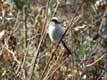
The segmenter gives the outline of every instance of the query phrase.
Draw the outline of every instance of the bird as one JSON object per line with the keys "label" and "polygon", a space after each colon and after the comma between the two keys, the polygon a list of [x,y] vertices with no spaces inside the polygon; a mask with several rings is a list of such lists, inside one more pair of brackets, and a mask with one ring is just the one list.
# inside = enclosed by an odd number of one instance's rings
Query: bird
{"label": "bird", "polygon": [[66,46],[66,43],[60,38],[62,37],[65,31],[65,29],[63,25],[62,26],[61,21],[60,23],[57,17],[52,17],[50,21],[48,31],[49,37],[52,43],[57,44],[58,44],[58,43],[60,40],[61,39],[61,43],[64,48],[65,52],[67,52],[67,54],[71,54],[71,53],[70,49]]}

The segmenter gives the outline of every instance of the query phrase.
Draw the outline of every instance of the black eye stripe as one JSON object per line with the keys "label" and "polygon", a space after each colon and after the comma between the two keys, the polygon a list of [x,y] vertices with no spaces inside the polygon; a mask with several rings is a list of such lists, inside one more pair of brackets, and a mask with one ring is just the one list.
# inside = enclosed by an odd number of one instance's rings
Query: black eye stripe
{"label": "black eye stripe", "polygon": [[54,22],[56,23],[59,24],[61,23],[55,19],[50,20]]}

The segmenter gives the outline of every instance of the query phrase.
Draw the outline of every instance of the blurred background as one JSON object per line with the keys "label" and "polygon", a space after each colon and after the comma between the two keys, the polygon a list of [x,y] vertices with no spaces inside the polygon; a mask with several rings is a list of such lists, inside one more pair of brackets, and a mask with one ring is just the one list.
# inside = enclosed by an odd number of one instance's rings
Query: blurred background
{"label": "blurred background", "polygon": [[[0,0],[0,80],[31,80],[30,77],[32,77],[32,80],[45,80],[107,80],[107,1],[105,0]],[[49,21],[54,16],[58,17],[58,18],[62,24],[66,29],[69,28],[63,38],[72,53],[72,55],[65,55],[63,50],[62,49],[55,52],[54,56],[52,54],[55,49],[56,48],[51,48],[52,44],[47,33],[47,32]],[[51,61],[49,59],[52,57]],[[48,66],[46,69],[44,67]],[[34,64],[34,60],[36,61]],[[32,73],[33,70],[33,75]]]}

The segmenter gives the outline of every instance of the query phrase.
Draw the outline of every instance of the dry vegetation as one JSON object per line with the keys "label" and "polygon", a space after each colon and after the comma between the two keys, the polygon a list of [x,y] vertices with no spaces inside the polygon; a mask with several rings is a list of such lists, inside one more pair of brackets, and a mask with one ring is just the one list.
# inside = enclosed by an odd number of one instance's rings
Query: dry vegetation
{"label": "dry vegetation", "polygon": [[[107,1],[105,0],[0,0],[0,80],[107,80]],[[67,45],[70,49],[72,53],[71,55],[67,55],[63,50],[64,49],[59,49],[58,45],[54,47],[51,46],[53,46],[48,36],[47,31],[48,26],[50,18],[54,16],[57,16],[64,26],[65,26],[66,30],[64,36],[61,38],[65,40],[65,41]]]}

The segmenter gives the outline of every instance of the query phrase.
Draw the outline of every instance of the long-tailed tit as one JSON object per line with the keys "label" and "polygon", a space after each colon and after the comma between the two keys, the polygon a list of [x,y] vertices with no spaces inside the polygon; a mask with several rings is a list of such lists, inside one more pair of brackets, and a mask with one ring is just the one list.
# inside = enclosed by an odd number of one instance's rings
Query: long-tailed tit
{"label": "long-tailed tit", "polygon": [[[63,25],[60,23],[56,17],[53,17],[50,22],[48,30],[49,36],[52,42],[56,44],[58,43],[64,33],[65,29]],[[66,50],[68,54],[71,54],[71,52],[62,39],[61,42],[65,50],[65,52]]]}

